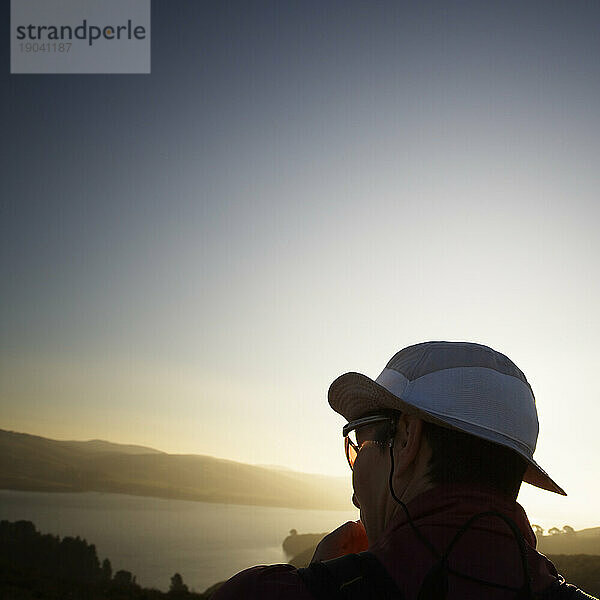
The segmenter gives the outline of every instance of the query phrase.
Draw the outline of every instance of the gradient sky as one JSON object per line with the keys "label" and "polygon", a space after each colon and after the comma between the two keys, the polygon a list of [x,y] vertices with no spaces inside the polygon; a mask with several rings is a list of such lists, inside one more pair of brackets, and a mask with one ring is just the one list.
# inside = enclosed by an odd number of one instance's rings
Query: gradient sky
{"label": "gradient sky", "polygon": [[277,464],[308,472],[348,475],[341,439],[342,418],[327,407],[327,386],[342,372],[357,370],[375,378],[398,349],[425,340],[470,340],[490,345],[511,357],[527,376],[536,396],[541,428],[536,459],[570,495],[566,499],[525,485],[519,498],[534,523],[581,528],[600,524],[592,499],[600,492],[599,392],[594,376],[600,360],[599,208],[600,154],[600,4],[589,2],[220,2],[152,0],[152,75],[10,75],[8,27],[4,26],[0,81],[2,174],[0,361],[0,427],[62,439],[101,439],[154,446],[169,452],[207,454],[256,464]]}

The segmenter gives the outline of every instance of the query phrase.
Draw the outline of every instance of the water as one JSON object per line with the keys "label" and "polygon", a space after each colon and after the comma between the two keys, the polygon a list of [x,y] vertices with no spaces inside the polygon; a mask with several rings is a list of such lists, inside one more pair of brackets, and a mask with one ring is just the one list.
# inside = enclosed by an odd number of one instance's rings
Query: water
{"label": "water", "polygon": [[172,574],[179,572],[190,589],[201,591],[249,566],[287,562],[281,544],[293,527],[300,533],[317,533],[331,530],[348,520],[358,518],[358,511],[324,511],[220,504],[151,498],[94,492],[71,494],[0,490],[0,520],[31,520],[39,531],[62,536],[79,536],[96,545],[99,560],[109,557],[114,572],[120,569],[131,571],[142,586],[168,590]]}

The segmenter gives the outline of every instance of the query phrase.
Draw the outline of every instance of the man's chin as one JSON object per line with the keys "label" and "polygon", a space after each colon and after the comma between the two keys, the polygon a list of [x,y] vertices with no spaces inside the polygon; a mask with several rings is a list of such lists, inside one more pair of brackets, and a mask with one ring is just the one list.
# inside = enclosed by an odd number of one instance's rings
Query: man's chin
{"label": "man's chin", "polygon": [[[357,499],[355,494],[353,494],[352,498],[352,502],[356,508],[360,509],[360,504]],[[362,515],[361,516],[362,518]]]}

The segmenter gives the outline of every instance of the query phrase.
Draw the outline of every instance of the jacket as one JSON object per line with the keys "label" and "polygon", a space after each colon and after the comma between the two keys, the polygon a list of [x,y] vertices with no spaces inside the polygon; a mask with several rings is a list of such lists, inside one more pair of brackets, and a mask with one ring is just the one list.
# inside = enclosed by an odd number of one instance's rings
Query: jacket
{"label": "jacket", "polygon": [[[524,538],[533,592],[540,593],[559,580],[559,575],[551,561],[536,551],[536,539],[524,510],[517,502],[488,489],[467,484],[448,484],[435,487],[412,499],[406,506],[416,527],[433,545],[441,555],[462,525],[474,514],[487,511],[498,511],[511,518],[516,524]],[[509,527],[498,517],[483,517],[476,520],[456,543],[448,559],[449,566],[459,573],[490,582],[520,588],[523,582],[522,563],[517,543]],[[406,600],[416,599],[424,578],[437,561],[432,552],[417,536],[400,508],[396,518],[369,549],[384,566],[395,582]],[[293,565],[280,565],[258,566],[242,571],[229,580],[212,596],[213,600],[243,599],[248,600],[314,600]],[[507,600],[517,597],[515,592],[492,587],[450,574],[448,581],[448,600],[461,599]]]}

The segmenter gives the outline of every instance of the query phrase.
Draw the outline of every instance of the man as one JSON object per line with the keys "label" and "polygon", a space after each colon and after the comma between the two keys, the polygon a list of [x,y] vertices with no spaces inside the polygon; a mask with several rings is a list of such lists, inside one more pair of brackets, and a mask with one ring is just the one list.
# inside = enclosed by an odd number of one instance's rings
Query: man
{"label": "man", "polygon": [[536,540],[524,510],[515,500],[522,481],[559,494],[567,495],[532,458],[539,429],[533,392],[523,373],[506,356],[486,346],[465,342],[426,342],[405,348],[395,354],[375,381],[358,373],[346,373],[335,380],[329,390],[329,405],[348,420],[343,432],[347,459],[352,470],[355,505],[360,509],[360,520],[344,524],[319,542],[309,569],[296,569],[290,565],[259,566],[243,571],[224,584],[213,600],[245,599],[384,598],[431,600],[441,599],[592,598],[564,582],[551,562],[535,550]]}

